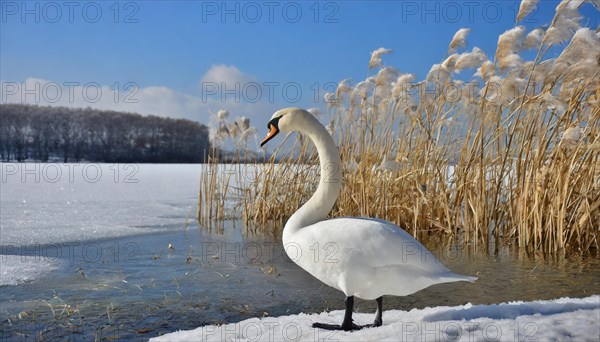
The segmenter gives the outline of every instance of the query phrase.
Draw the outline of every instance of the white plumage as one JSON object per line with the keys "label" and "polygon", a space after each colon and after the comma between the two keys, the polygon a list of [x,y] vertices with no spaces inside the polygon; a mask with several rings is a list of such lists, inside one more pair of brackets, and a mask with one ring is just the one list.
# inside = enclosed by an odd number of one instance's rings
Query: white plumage
{"label": "white plumage", "polygon": [[284,246],[295,263],[324,283],[341,291],[347,296],[354,296],[368,300],[373,300],[383,295],[405,296],[435,284],[458,281],[472,281],[477,278],[459,275],[451,272],[421,244],[406,232],[388,221],[365,218],[336,218],[315,223],[299,230],[284,241]]}

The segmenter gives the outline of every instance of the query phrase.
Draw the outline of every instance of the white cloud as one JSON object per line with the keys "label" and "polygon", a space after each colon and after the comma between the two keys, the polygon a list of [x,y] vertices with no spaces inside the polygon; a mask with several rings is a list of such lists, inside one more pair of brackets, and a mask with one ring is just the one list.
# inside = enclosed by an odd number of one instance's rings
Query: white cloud
{"label": "white cloud", "polygon": [[[12,82],[0,81],[1,94],[0,103],[21,103],[45,106],[60,106],[77,108],[88,107],[104,110],[131,112],[147,115],[155,115],[178,118],[186,118],[208,124],[210,115],[221,109],[229,110],[234,116],[248,116],[255,122],[268,117],[276,109],[275,105],[262,101],[252,103],[245,101],[243,96],[238,96],[237,101],[234,95],[229,95],[222,99],[220,94],[209,96],[203,96],[202,91],[195,95],[186,94],[164,86],[158,86],[140,87],[134,83],[121,84],[117,87],[92,83],[68,82],[58,82],[37,78],[28,78],[22,82]],[[254,78],[247,76],[234,66],[214,66],[203,76],[201,80],[211,80],[215,82],[225,82],[229,85],[238,82],[248,82]]]}
{"label": "white cloud", "polygon": [[220,84],[223,83],[227,86],[227,89],[234,89],[236,84],[245,84],[251,82],[257,83],[257,78],[253,76],[246,74],[241,71],[236,67],[232,65],[230,66],[220,64],[211,66],[209,70],[205,73],[201,80],[201,85],[208,82]]}
{"label": "white cloud", "polygon": [[[111,110],[169,117],[190,119],[210,125],[210,116],[215,114],[221,109],[228,110],[233,118],[240,116],[249,117],[253,126],[258,127],[259,134],[273,112],[282,107],[301,106],[302,102],[288,101],[287,95],[293,96],[297,93],[295,87],[290,87],[285,92],[287,84],[293,85],[298,83],[291,82],[287,83],[272,81],[268,82],[243,72],[238,67],[219,64],[211,66],[200,79],[198,93],[188,94],[163,86],[140,87],[134,83],[106,85],[95,83],[59,82],[32,77],[20,82],[0,82],[1,92],[0,103],[24,103],[44,106],[87,107],[104,110]],[[311,107],[316,105],[310,102],[314,95],[309,88],[300,89],[304,100],[308,100]]]}
{"label": "white cloud", "polygon": [[179,117],[192,118],[206,112],[206,106],[199,98],[181,93],[166,87],[153,86],[141,88],[136,83],[129,83],[109,86],[96,83],[58,82],[37,78],[28,78],[22,82],[0,82],[1,90],[1,103],[17,103],[32,104],[44,106],[60,106],[80,108],[89,107],[104,110],[122,111],[173,117]]}

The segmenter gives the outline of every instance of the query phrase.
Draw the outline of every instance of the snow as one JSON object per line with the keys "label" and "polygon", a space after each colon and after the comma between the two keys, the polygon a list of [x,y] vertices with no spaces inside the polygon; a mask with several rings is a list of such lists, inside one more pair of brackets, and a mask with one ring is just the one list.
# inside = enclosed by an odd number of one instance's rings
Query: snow
{"label": "snow", "polygon": [[[217,326],[205,326],[189,331],[179,331],[151,339],[151,341],[333,341],[537,341],[598,341],[600,337],[600,295],[595,295],[585,298],[564,298],[546,301],[536,301],[526,302],[518,301],[500,304],[480,305],[467,304],[453,307],[444,306],[406,311],[398,310],[383,311],[383,327],[365,329],[353,332],[329,331],[311,328],[313,322],[340,324],[343,317],[343,311],[333,311],[329,313],[292,315],[279,317],[254,318],[239,322]],[[362,325],[372,323],[374,313],[358,313],[353,315],[355,323]]]}

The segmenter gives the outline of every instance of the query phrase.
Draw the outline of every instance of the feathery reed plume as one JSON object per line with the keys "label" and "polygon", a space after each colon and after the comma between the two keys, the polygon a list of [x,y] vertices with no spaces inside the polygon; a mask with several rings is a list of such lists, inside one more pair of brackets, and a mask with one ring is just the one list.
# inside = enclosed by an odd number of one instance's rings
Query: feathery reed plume
{"label": "feathery reed plume", "polygon": [[537,49],[542,43],[545,33],[545,29],[543,28],[537,28],[533,30],[527,35],[523,44],[523,49],[526,50]]}
{"label": "feathery reed plume", "polygon": [[498,62],[508,55],[517,53],[521,49],[523,37],[525,30],[525,26],[519,26],[508,30],[499,36],[495,57]]}
{"label": "feathery reed plume", "polygon": [[397,109],[403,111],[410,108],[414,105],[414,101],[411,94],[412,90],[413,83],[416,78],[414,74],[401,74],[392,84],[392,99],[396,101],[397,105]]}
{"label": "feathery reed plume", "polygon": [[589,59],[596,59],[600,51],[600,34],[593,31],[588,28],[581,28],[576,31],[571,41],[556,60],[556,63],[564,63],[573,64],[577,61]]}
{"label": "feathery reed plume", "polygon": [[248,150],[248,141],[251,136],[256,138],[257,132],[256,128],[251,127],[250,119],[246,117],[238,117],[230,127],[230,132],[236,132],[235,134],[231,134],[231,137],[234,141],[237,150]]}
{"label": "feathery reed plume", "polygon": [[365,80],[360,82],[356,84],[351,93],[351,105],[357,103],[366,103],[368,96],[372,90],[375,83],[375,78],[371,76]]}
{"label": "feathery reed plume", "polygon": [[478,47],[474,47],[471,52],[466,52],[461,54],[455,64],[454,69],[457,72],[466,69],[475,69],[481,67],[483,63],[487,61],[488,59],[487,55]]}
{"label": "feathery reed plume", "polygon": [[341,81],[340,81],[336,89],[335,96],[336,97],[338,101],[342,101],[342,97],[344,93],[345,94],[352,92],[352,87],[349,79],[345,79]]}
{"label": "feathery reed plume", "polygon": [[[495,75],[494,74],[487,83],[493,86],[494,90],[493,92],[488,92],[487,98],[491,106],[499,106],[501,105],[507,107],[513,104],[524,94],[527,83],[527,80],[511,75],[505,78]],[[484,89],[482,89],[479,95],[484,96]]]}
{"label": "feathery reed plume", "polygon": [[555,15],[550,26],[546,31],[543,41],[544,44],[549,44],[553,45],[560,44],[571,39],[575,32],[581,27],[579,22],[582,18],[578,10],[584,1],[564,0],[557,6]]}
{"label": "feathery reed plume", "polygon": [[398,76],[398,77],[392,84],[392,95],[395,99],[396,98],[409,90],[408,87],[415,79],[416,78],[414,74],[402,74]]}
{"label": "feathery reed plume", "polygon": [[222,109],[218,111],[217,116],[218,120],[221,121],[227,120],[230,114],[230,112]]}
{"label": "feathery reed plume", "polygon": [[[563,82],[567,83],[583,81],[589,81],[594,75],[599,76],[599,71],[600,69],[597,61],[592,59],[585,59],[577,62],[569,66],[563,77]],[[599,88],[598,82],[594,83],[590,81],[589,88],[591,90]]]}
{"label": "feathery reed plume", "polygon": [[228,127],[228,123],[227,119],[230,113],[226,110],[220,109],[215,116],[213,113],[210,118],[211,126],[209,129],[209,137],[211,144],[216,147],[220,146],[223,141],[229,137],[231,133]]}
{"label": "feathery reed plume", "polygon": [[371,52],[371,58],[369,64],[369,69],[382,66],[382,61],[381,56],[385,54],[389,54],[392,53],[392,50],[381,47]]}
{"label": "feathery reed plume", "polygon": [[239,124],[244,131],[250,128],[251,128],[250,121],[250,119],[246,117],[240,117],[238,120]]}
{"label": "feathery reed plume", "polygon": [[[248,141],[250,137],[257,137],[257,129],[254,127],[249,127],[249,128],[243,131],[239,138],[239,140],[243,147],[248,148]],[[257,142],[255,138],[255,143],[258,148],[258,140]]]}
{"label": "feathery reed plume", "polygon": [[233,123],[228,126],[228,131],[231,138],[235,141],[241,135],[242,131],[242,129],[238,123],[237,117],[236,119]]}
{"label": "feathery reed plume", "polygon": [[391,67],[385,67],[380,70],[376,76],[375,81],[375,85],[378,86],[384,86],[391,85],[392,82],[395,81],[400,74],[399,70],[395,68]]}
{"label": "feathery reed plume", "polygon": [[539,101],[546,109],[550,110],[554,110],[558,112],[558,114],[561,114],[565,112],[565,104],[559,99],[550,93],[549,92],[545,92],[539,97]]}
{"label": "feathery reed plume", "polygon": [[448,50],[449,52],[454,51],[456,51],[467,46],[467,36],[469,33],[471,29],[467,28],[460,28],[455,34],[452,39]]}
{"label": "feathery reed plume", "polygon": [[573,123],[563,132],[562,137],[560,141],[562,146],[568,147],[572,147],[577,144],[580,140],[582,135],[581,133],[581,129],[578,124]]}
{"label": "feathery reed plume", "polygon": [[561,44],[564,42],[569,40],[573,35],[580,27],[580,25],[577,19],[565,18],[561,17],[555,22],[556,23],[547,30],[543,40],[544,44],[553,44],[551,45]]}
{"label": "feathery reed plume", "polygon": [[519,55],[515,53],[510,53],[512,54],[507,55],[501,59],[498,63],[500,70],[504,70],[510,68],[518,68],[522,66],[523,64],[523,60],[520,55]]}
{"label": "feathery reed plume", "polygon": [[456,64],[460,56],[459,54],[455,53],[447,57],[441,64],[442,68],[446,69],[446,70],[450,71],[454,70]]}
{"label": "feathery reed plume", "polygon": [[533,69],[533,74],[531,74],[531,79],[535,84],[539,85],[543,85],[547,79],[552,79],[551,72],[554,66],[554,59],[548,59],[537,64],[533,61],[529,61],[524,63],[523,68],[524,71],[530,73]]}
{"label": "feathery reed plume", "polygon": [[336,106],[339,104],[338,95],[337,97],[335,93],[330,93],[326,92],[323,98],[328,107],[331,106]]}
{"label": "feathery reed plume", "polygon": [[431,68],[426,78],[427,83],[428,82],[436,82],[442,84],[446,82],[449,78],[451,74],[450,73],[451,71],[442,64],[434,64]]}
{"label": "feathery reed plume", "polygon": [[579,17],[578,10],[585,1],[586,0],[562,0],[557,6],[555,12],[555,20],[557,16],[564,16],[572,18]]}
{"label": "feathery reed plume", "polygon": [[586,78],[595,73],[598,69],[597,61],[598,51],[600,51],[600,35],[587,28],[581,28],[576,32],[568,45],[563,50],[559,56],[555,61],[550,73],[553,78],[564,77],[563,81],[567,82]]}
{"label": "feathery reed plume", "polygon": [[540,1],[538,0],[522,0],[520,5],[519,10],[517,17],[517,22],[521,21],[528,15],[536,9],[536,4]]}
{"label": "feathery reed plume", "polygon": [[487,81],[493,75],[494,71],[494,63],[488,60],[484,62],[483,62],[481,66],[482,67],[479,67],[474,75],[474,76],[482,78],[482,80]]}

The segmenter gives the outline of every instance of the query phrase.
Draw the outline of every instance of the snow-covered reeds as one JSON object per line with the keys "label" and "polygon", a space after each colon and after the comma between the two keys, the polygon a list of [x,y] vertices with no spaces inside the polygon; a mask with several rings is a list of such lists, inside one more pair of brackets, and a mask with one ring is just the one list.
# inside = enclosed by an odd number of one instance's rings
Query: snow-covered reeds
{"label": "snow-covered reeds", "polygon": [[[549,29],[535,29],[526,35],[524,27],[518,26],[501,34],[492,60],[480,49],[451,54],[433,67],[425,80],[417,81],[415,76],[390,67],[383,68],[382,56],[392,51],[383,48],[373,51],[366,78],[353,84],[345,79],[328,98],[333,99],[321,119],[330,130],[339,147],[344,167],[343,189],[331,216],[369,216],[392,221],[415,236],[445,235],[478,248],[487,248],[512,243],[532,251],[554,252],[571,250],[586,251],[599,248],[600,220],[600,71],[598,52],[598,33],[579,26],[578,2],[563,1]],[[318,181],[318,166],[316,152],[306,139],[296,139],[292,150],[252,169],[253,180],[242,187],[242,214],[249,231],[259,231],[277,234],[289,216],[312,195]],[[556,59],[544,58],[547,46],[562,42],[565,36],[571,42],[564,46]],[[465,48],[467,29],[461,29],[453,38],[450,49]],[[523,1],[519,14],[519,21],[528,15],[537,1]],[[520,53],[525,49],[538,50],[535,60],[526,60]],[[456,78],[469,72],[475,73],[469,81]],[[222,191],[217,185],[209,191]]]}

